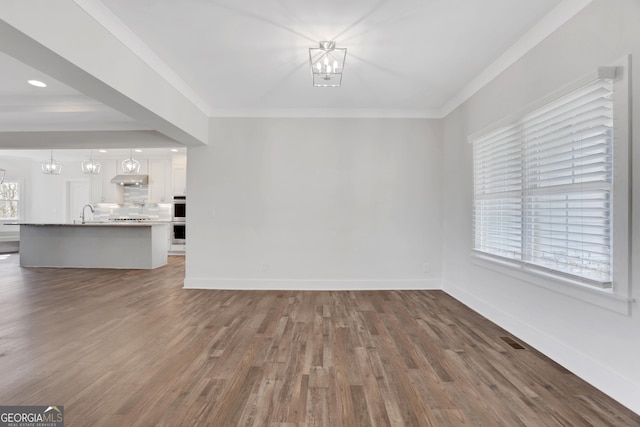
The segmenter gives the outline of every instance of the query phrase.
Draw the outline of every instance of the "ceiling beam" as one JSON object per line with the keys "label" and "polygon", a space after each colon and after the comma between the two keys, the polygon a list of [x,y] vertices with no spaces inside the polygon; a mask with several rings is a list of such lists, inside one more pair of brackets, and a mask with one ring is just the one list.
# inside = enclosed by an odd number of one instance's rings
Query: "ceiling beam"
{"label": "ceiling beam", "polygon": [[187,146],[206,144],[208,137],[208,117],[178,90],[150,67],[74,2],[66,0],[37,0],[23,1],[7,0],[0,3],[0,50],[29,65],[138,121],[143,125]]}
{"label": "ceiling beam", "polygon": [[150,148],[173,147],[179,145],[176,141],[159,132],[149,130],[117,131],[48,131],[10,132],[0,132],[0,146],[4,149],[92,149],[127,148],[135,147],[140,148]]}

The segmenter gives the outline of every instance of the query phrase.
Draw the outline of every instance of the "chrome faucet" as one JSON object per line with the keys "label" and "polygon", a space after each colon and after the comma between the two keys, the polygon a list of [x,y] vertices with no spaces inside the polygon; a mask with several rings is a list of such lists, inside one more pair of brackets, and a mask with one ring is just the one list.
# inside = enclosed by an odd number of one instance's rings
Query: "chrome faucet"
{"label": "chrome faucet", "polygon": [[85,222],[85,210],[88,206],[92,214],[94,213],[94,208],[89,204],[88,204],[83,207],[82,212],[81,219],[82,217],[82,224],[86,223]]}

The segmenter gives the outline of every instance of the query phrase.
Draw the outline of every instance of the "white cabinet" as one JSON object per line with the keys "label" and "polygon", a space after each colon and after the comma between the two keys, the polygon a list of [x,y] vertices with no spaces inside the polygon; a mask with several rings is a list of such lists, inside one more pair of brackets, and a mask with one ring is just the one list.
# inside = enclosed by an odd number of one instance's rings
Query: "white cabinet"
{"label": "white cabinet", "polygon": [[187,180],[186,171],[186,155],[177,155],[172,158],[173,195],[185,195],[186,193]]}
{"label": "white cabinet", "polygon": [[102,163],[102,167],[101,174],[103,178],[103,190],[102,201],[106,203],[123,203],[123,194],[122,189],[119,189],[117,184],[111,183],[111,179],[115,177],[119,172],[117,160],[107,160]]}
{"label": "white cabinet", "polygon": [[104,168],[102,165],[101,169],[101,173],[95,174],[90,175],[91,203],[94,204],[104,202],[103,196],[104,190]]}
{"label": "white cabinet", "polygon": [[[141,163],[139,174],[149,176],[148,192],[148,203],[170,203],[174,195],[186,195],[186,155],[176,155],[171,158],[155,158],[147,159],[139,158],[134,155],[134,159]],[[124,192],[121,186],[111,183],[111,179],[118,175],[125,174],[122,168],[122,159],[108,159],[99,161],[102,166],[100,174],[91,176],[91,203],[115,203],[122,204],[124,200]]]}
{"label": "white cabinet", "polygon": [[148,162],[149,184],[149,203],[169,203],[172,199],[172,176],[171,160],[167,159],[150,159]]}
{"label": "white cabinet", "polygon": [[117,175],[117,160],[101,160],[101,170],[99,174],[91,175],[91,203],[122,203],[122,196],[121,191],[119,192],[116,184],[111,183],[111,179]]}

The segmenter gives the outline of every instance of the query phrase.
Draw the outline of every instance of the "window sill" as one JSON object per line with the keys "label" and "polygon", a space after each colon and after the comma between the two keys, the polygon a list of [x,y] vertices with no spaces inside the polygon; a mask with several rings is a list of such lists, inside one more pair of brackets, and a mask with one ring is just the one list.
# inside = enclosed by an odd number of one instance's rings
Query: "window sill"
{"label": "window sill", "polygon": [[501,273],[560,294],[574,298],[623,315],[631,316],[631,305],[635,299],[613,294],[609,289],[599,289],[589,286],[579,284],[579,282],[559,277],[553,276],[532,270],[525,269],[520,266],[501,261],[490,256],[481,254],[476,252],[472,252],[471,257],[473,264]]}

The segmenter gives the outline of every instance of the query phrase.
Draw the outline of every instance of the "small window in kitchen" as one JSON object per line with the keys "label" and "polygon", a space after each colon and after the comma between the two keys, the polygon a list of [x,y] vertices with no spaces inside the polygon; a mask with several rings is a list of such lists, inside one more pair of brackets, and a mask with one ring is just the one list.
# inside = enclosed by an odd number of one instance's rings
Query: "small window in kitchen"
{"label": "small window in kitchen", "polygon": [[21,207],[20,202],[22,186],[20,181],[13,179],[5,179],[1,185],[0,183],[0,221],[18,220],[20,217],[21,211],[20,213]]}

